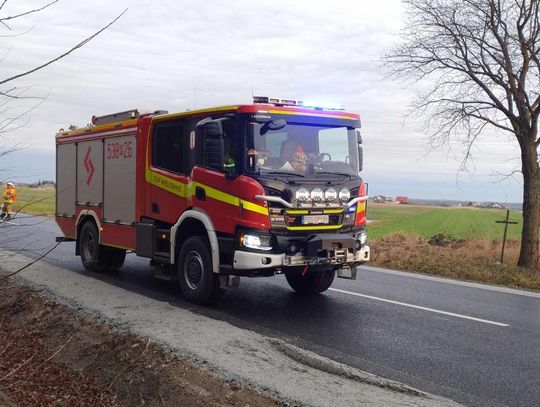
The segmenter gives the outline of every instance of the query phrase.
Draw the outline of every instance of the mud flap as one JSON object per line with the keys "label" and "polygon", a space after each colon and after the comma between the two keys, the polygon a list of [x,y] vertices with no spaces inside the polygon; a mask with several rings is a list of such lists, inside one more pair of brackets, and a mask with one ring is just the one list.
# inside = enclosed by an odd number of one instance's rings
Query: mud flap
{"label": "mud flap", "polygon": [[357,268],[355,267],[345,267],[337,270],[336,276],[339,278],[354,280],[358,279],[357,278]]}

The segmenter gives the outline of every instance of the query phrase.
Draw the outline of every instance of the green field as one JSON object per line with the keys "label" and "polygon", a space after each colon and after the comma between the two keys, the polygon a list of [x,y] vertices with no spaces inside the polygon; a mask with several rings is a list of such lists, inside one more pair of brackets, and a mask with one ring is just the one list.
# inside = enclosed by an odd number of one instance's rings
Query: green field
{"label": "green field", "polygon": [[[369,222],[369,235],[371,239],[376,239],[392,233],[401,232],[410,235],[416,235],[424,237],[429,237],[440,233],[451,235],[456,238],[466,238],[479,237],[496,240],[502,240],[504,225],[495,223],[496,220],[505,220],[506,210],[472,208],[415,206],[388,204],[376,204],[370,203],[367,212]],[[508,238],[515,239],[520,239],[522,220],[520,211],[510,211],[510,220],[517,221],[519,225],[509,225],[508,232]]]}
{"label": "green field", "polygon": [[17,199],[14,204],[13,210],[38,215],[54,215],[55,211],[55,190],[49,188],[39,189],[41,188],[16,187]]}

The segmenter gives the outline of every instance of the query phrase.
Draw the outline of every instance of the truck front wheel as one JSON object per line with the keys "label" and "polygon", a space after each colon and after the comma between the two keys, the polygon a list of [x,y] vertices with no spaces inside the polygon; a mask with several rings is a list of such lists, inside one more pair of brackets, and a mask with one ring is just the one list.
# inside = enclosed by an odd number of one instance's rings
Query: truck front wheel
{"label": "truck front wheel", "polygon": [[335,276],[335,270],[315,270],[313,271],[309,271],[303,276],[298,273],[285,273],[287,281],[291,287],[297,292],[303,294],[317,294],[325,291],[330,287],[334,280]]}
{"label": "truck front wheel", "polygon": [[107,268],[106,259],[106,247],[99,245],[99,236],[96,225],[90,221],[86,221],[82,226],[79,237],[79,246],[82,263],[86,270],[94,272],[102,272]]}
{"label": "truck front wheel", "polygon": [[220,292],[218,275],[212,272],[212,259],[208,244],[205,239],[200,236],[194,236],[187,239],[183,244],[179,252],[177,260],[177,268],[178,280],[182,293],[187,300],[193,302],[200,304],[208,304],[216,300]]}

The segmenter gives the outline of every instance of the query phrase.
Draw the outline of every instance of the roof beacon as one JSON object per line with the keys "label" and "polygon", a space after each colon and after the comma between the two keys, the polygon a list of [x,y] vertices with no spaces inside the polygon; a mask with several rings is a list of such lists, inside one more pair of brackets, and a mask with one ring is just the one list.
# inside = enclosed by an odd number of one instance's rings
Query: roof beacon
{"label": "roof beacon", "polygon": [[277,106],[296,106],[303,107],[303,102],[298,100],[288,99],[277,98],[264,96],[254,96],[253,99],[253,103],[258,104],[271,104]]}
{"label": "roof beacon", "polygon": [[305,101],[289,99],[276,98],[263,96],[253,96],[253,103],[258,104],[269,104],[277,106],[294,106],[317,110],[345,110],[345,107],[342,105],[327,103],[323,103],[312,101]]}

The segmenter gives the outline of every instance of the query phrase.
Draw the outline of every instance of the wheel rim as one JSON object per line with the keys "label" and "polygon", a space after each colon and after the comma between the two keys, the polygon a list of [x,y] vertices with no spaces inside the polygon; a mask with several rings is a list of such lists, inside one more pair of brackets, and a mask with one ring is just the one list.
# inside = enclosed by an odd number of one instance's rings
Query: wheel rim
{"label": "wheel rim", "polygon": [[186,257],[184,264],[184,278],[187,285],[191,290],[195,290],[199,288],[202,280],[204,270],[204,266],[202,258],[197,252],[191,250]]}

